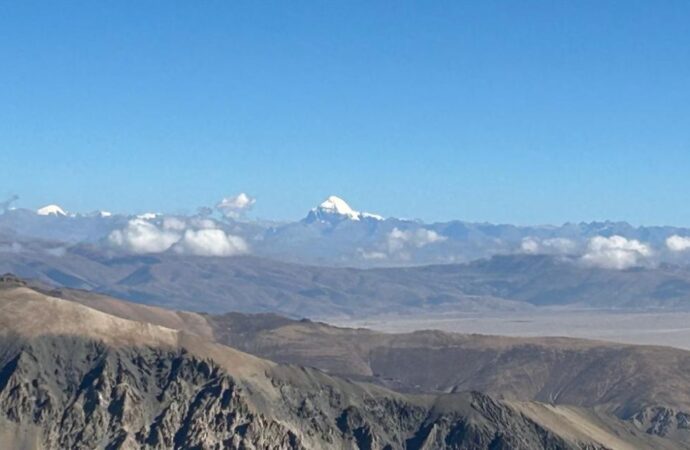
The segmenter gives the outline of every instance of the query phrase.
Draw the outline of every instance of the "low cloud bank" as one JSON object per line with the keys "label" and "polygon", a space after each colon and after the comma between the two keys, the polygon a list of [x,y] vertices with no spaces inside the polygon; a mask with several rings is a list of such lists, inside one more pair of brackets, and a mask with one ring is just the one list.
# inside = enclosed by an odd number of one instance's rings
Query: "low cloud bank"
{"label": "low cloud bank", "polygon": [[411,260],[412,256],[411,251],[422,248],[428,245],[441,242],[446,241],[447,237],[441,235],[434,231],[423,228],[419,228],[414,230],[402,230],[395,227],[383,237],[383,239],[377,243],[371,248],[367,249],[363,248],[358,248],[357,253],[360,259],[370,261],[396,260],[403,261]]}
{"label": "low cloud bank", "polygon": [[608,269],[622,270],[637,266],[648,264],[654,253],[650,245],[635,239],[628,239],[622,236],[615,235],[610,237],[600,236],[591,237],[586,243],[579,243],[574,240],[566,238],[557,238],[541,239],[533,237],[524,238],[521,243],[521,252],[528,254],[568,255],[577,257],[581,262],[589,266]]}
{"label": "low cloud bank", "polygon": [[171,249],[180,254],[186,254],[202,256],[232,256],[249,252],[247,242],[240,237],[229,234],[216,227],[216,223],[207,219],[194,219],[187,221],[173,217],[166,217],[158,223],[139,218],[131,219],[123,229],[112,231],[108,237],[110,244],[136,254],[161,253]]}
{"label": "low cloud bank", "polygon": [[682,252],[690,249],[690,237],[681,236],[677,235],[674,235],[667,238],[665,242],[668,249],[673,252]]}
{"label": "low cloud bank", "polygon": [[247,253],[248,247],[245,241],[240,237],[227,234],[223,231],[219,229],[202,229],[200,230],[186,230],[182,238],[174,247],[175,251],[182,254],[189,254],[201,256],[231,256],[239,254]]}
{"label": "low cloud bank", "polygon": [[440,235],[435,231],[422,228],[415,230],[401,230],[396,227],[387,235],[387,244],[388,250],[391,254],[400,252],[411,247],[420,248],[433,243],[445,241],[447,238]]}
{"label": "low cloud bank", "polygon": [[108,238],[109,242],[114,245],[134,253],[159,253],[167,250],[180,239],[179,233],[161,228],[154,224],[144,219],[137,218],[129,221],[127,225],[122,229],[111,232]]}
{"label": "low cloud bank", "polygon": [[634,239],[627,239],[621,236],[615,235],[610,237],[597,236],[590,239],[586,251],[581,257],[581,261],[590,266],[611,269],[621,270],[640,265],[653,254],[650,246]]}
{"label": "low cloud bank", "polygon": [[576,242],[567,238],[556,238],[542,239],[531,237],[527,237],[522,240],[521,249],[524,253],[533,254],[545,254],[566,255],[575,253],[578,246]]}

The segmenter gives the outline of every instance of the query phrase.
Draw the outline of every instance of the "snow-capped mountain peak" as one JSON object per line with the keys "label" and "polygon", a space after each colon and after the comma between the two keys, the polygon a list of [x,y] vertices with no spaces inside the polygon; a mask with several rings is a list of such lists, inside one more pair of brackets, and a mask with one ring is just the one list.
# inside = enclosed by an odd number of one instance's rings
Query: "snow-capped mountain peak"
{"label": "snow-capped mountain peak", "polygon": [[54,204],[50,204],[40,208],[36,211],[38,215],[47,216],[67,216],[67,213],[59,206]]}
{"label": "snow-capped mountain peak", "polygon": [[360,213],[351,208],[347,202],[340,198],[336,196],[330,196],[316,208],[317,211],[345,216],[352,220],[360,220]]}
{"label": "snow-capped mountain peak", "polygon": [[353,209],[346,201],[339,197],[331,195],[317,207],[311,210],[305,221],[310,223],[315,221],[326,222],[331,222],[345,220],[359,221],[364,219],[373,220],[385,220],[381,216],[364,212],[360,212]]}

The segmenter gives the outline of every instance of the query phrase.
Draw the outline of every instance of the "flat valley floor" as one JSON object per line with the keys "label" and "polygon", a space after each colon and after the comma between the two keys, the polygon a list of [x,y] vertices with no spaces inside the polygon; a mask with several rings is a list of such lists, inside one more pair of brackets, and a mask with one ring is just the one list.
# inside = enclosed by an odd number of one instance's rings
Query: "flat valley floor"
{"label": "flat valley floor", "polygon": [[630,344],[661,345],[690,350],[690,312],[627,312],[604,310],[542,310],[534,312],[466,313],[435,315],[401,316],[379,316],[362,319],[338,319],[325,321],[338,326],[353,327],[364,327],[386,332],[407,332],[426,329],[435,329],[452,332],[512,336],[557,336],[596,339]]}

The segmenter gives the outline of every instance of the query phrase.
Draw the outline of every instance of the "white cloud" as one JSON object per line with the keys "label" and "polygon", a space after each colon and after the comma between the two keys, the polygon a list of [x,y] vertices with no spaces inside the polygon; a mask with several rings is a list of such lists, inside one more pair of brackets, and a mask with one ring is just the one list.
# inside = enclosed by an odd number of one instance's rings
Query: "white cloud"
{"label": "white cloud", "polygon": [[218,225],[214,220],[210,219],[193,218],[191,221],[191,225],[196,228],[203,229],[211,229],[218,228]]}
{"label": "white cloud", "polygon": [[523,239],[521,244],[521,248],[524,253],[533,254],[540,253],[540,245],[537,239],[530,237],[528,237]]}
{"label": "white cloud", "polygon": [[227,234],[223,231],[219,229],[203,229],[199,230],[186,230],[181,240],[175,245],[174,250],[179,253],[190,254],[202,256],[230,256],[245,253],[248,251],[247,243],[240,237]]}
{"label": "white cloud", "polygon": [[690,237],[681,236],[677,235],[673,235],[666,239],[666,245],[668,249],[674,252],[680,252],[690,250]]}
{"label": "white cloud", "polygon": [[186,224],[184,221],[174,217],[165,217],[163,220],[163,228],[166,230],[170,230],[181,231],[186,229]]}
{"label": "white cloud", "polygon": [[237,218],[243,215],[246,211],[250,210],[257,200],[249,196],[245,193],[241,193],[235,196],[224,198],[215,206],[225,217]]}
{"label": "white cloud", "polygon": [[574,253],[577,249],[577,244],[573,240],[565,238],[558,238],[540,239],[532,237],[522,239],[521,248],[524,253],[533,254],[554,254],[565,255]]}
{"label": "white cloud", "polygon": [[632,267],[637,265],[652,254],[651,248],[646,244],[634,239],[627,239],[621,236],[615,235],[610,237],[597,236],[590,239],[586,252],[581,258],[583,262],[589,265],[597,267],[620,270]]}
{"label": "white cloud", "polygon": [[180,234],[175,231],[160,229],[154,224],[142,219],[137,218],[129,221],[125,228],[111,232],[108,238],[111,244],[121,247],[134,253],[157,253],[162,252],[168,249],[180,239]]}
{"label": "white cloud", "polygon": [[396,253],[402,251],[407,248],[412,247],[420,248],[433,243],[445,241],[447,238],[438,234],[435,231],[422,228],[415,230],[409,230],[405,231],[401,230],[396,227],[387,235],[387,245],[389,253]]}
{"label": "white cloud", "polygon": [[211,220],[193,220],[190,226],[180,219],[174,218],[165,218],[160,226],[147,220],[139,219],[130,220],[125,228],[113,231],[108,238],[111,244],[125,249],[134,253],[160,253],[172,248],[178,253],[205,256],[230,256],[249,252],[248,246],[245,240],[238,236],[227,234],[222,230],[218,229],[215,222]]}

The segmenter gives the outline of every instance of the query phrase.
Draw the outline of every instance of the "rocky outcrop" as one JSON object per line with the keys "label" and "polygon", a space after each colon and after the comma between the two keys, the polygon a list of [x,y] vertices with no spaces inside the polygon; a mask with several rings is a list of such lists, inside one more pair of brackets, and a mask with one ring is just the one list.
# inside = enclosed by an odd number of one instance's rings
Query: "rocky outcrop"
{"label": "rocky outcrop", "polygon": [[489,449],[588,448],[588,444],[568,442],[502,404],[478,393],[458,395],[443,408],[434,400],[409,399],[391,392],[334,379],[319,372],[296,368],[280,369],[267,375],[270,379],[270,391],[260,392],[253,386],[235,379],[212,361],[198,358],[182,350],[150,348],[114,348],[92,340],[66,336],[46,336],[29,340],[17,337],[0,338],[0,422],[1,426],[35,430],[36,448],[107,449],[123,448],[271,449],[341,448],[346,449]]}
{"label": "rocky outcrop", "polygon": [[655,406],[656,407],[648,407],[634,414],[630,420],[640,428],[651,434],[668,437],[682,437],[686,440],[690,441],[690,413],[685,411],[679,411],[671,408]]}
{"label": "rocky outcrop", "polygon": [[197,359],[181,351],[169,351],[151,348],[112,349],[97,342],[65,337],[35,339],[32,343],[19,340],[2,345],[2,366],[0,370],[0,410],[5,421],[38,427],[41,445],[46,448],[92,449],[97,448],[230,448],[298,449],[303,447],[295,435],[283,425],[252,410],[234,380],[211,362]]}

